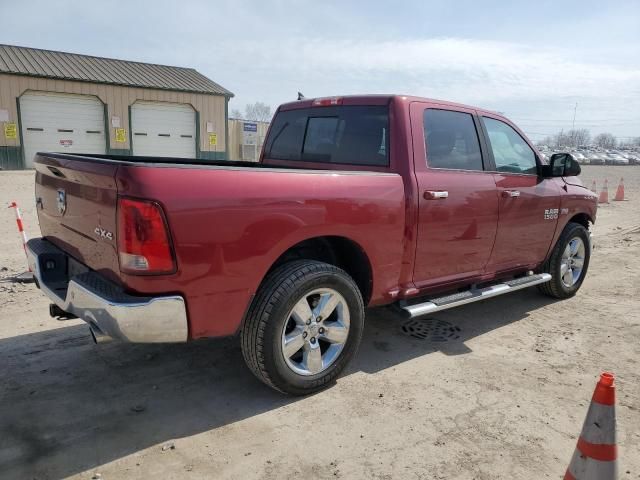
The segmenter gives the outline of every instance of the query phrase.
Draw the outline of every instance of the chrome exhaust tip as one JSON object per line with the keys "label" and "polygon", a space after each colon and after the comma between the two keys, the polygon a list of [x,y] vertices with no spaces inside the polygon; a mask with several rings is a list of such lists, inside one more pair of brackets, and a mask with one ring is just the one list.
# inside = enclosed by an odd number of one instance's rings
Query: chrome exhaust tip
{"label": "chrome exhaust tip", "polygon": [[111,336],[104,334],[101,330],[96,327],[92,325],[89,325],[91,335],[95,344],[109,343],[110,342],[114,340]]}

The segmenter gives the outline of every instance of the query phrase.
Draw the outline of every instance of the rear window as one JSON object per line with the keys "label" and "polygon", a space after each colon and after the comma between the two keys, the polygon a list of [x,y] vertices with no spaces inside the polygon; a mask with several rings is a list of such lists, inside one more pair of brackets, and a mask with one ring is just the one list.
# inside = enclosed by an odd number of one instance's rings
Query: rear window
{"label": "rear window", "polygon": [[265,143],[265,158],[271,159],[371,166],[389,166],[388,106],[332,106],[301,109],[280,112],[276,115]]}

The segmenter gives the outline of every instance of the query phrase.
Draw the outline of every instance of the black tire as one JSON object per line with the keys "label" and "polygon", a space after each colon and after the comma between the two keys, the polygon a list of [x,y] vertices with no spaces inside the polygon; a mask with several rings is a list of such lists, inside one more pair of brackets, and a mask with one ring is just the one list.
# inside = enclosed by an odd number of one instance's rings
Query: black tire
{"label": "black tire", "polygon": [[[286,263],[277,268],[264,280],[249,309],[241,334],[241,345],[245,362],[257,378],[269,386],[283,393],[294,395],[306,395],[322,389],[334,381],[356,353],[360,343],[364,326],[364,308],[362,296],[355,282],[345,271],[332,265],[312,260],[297,260]],[[314,375],[301,375],[293,371],[285,361],[282,349],[282,333],[292,308],[304,294],[318,288],[331,288],[341,294],[349,308],[350,322],[348,336],[343,348],[336,360],[326,370]]]}
{"label": "black tire", "polygon": [[[548,273],[552,275],[552,279],[548,282],[538,285],[538,289],[544,294],[554,298],[563,299],[571,297],[575,295],[582,284],[588,269],[590,258],[591,248],[589,231],[581,224],[569,222],[561,234],[549,258],[542,267],[542,272]],[[570,287],[564,284],[561,277],[561,263],[563,253],[567,246],[574,238],[580,238],[585,246],[585,251],[583,267],[580,276],[576,282]]]}

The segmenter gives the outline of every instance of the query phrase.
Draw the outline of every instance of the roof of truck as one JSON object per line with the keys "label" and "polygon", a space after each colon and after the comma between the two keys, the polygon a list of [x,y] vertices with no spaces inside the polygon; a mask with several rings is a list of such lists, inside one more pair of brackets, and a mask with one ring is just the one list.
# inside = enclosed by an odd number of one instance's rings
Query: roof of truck
{"label": "roof of truck", "polygon": [[327,97],[307,98],[283,104],[280,107],[281,110],[289,110],[299,108],[305,108],[313,106],[314,102],[331,99],[341,99],[342,105],[384,105],[394,99],[409,103],[414,102],[425,102],[447,106],[470,109],[481,112],[499,115],[500,113],[469,105],[443,100],[408,95],[396,94],[366,94],[364,95],[339,95]]}

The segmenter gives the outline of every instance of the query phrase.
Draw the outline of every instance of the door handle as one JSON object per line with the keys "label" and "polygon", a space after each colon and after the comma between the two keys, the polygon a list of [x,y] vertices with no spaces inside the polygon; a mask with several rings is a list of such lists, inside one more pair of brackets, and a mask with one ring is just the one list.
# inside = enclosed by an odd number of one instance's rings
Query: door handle
{"label": "door handle", "polygon": [[503,190],[502,192],[502,196],[508,198],[512,198],[519,197],[521,192],[517,190]]}
{"label": "door handle", "polygon": [[448,198],[449,193],[447,192],[449,191],[425,191],[424,194],[424,199],[427,200],[433,200],[444,199]]}

